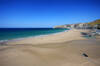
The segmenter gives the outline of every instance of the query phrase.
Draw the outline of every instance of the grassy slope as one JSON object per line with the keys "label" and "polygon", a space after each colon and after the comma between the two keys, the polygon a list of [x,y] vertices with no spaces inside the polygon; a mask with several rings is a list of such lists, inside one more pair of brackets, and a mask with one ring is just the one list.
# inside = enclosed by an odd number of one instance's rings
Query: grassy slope
{"label": "grassy slope", "polygon": [[100,24],[100,19],[96,20],[92,22],[88,23],[89,24],[92,26],[97,25],[95,24]]}

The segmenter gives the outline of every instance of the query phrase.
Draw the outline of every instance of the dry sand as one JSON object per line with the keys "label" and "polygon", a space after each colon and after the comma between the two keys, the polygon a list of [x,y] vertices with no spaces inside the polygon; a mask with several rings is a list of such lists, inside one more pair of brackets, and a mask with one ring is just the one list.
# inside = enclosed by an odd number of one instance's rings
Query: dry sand
{"label": "dry sand", "polygon": [[[0,66],[100,66],[100,41],[96,39],[87,39],[81,36],[80,32],[88,32],[88,30],[78,30],[72,29],[74,30],[69,30],[68,32],[64,32],[56,34],[40,37],[30,38],[28,38],[16,41],[7,42],[7,45],[4,45],[0,46]],[[85,53],[89,56],[87,57],[85,57],[81,54]]]}

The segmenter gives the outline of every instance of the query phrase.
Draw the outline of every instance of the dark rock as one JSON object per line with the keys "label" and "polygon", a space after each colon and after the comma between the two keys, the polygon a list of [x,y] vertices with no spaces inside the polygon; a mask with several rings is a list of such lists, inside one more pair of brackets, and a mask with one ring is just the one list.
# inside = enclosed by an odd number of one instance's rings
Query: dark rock
{"label": "dark rock", "polygon": [[82,54],[84,57],[88,57],[88,55],[84,53]]}

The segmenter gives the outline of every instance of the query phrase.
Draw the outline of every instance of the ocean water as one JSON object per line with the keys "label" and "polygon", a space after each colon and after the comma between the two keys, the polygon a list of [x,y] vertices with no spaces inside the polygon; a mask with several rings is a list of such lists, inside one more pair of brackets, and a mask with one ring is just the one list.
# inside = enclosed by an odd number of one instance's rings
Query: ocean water
{"label": "ocean water", "polygon": [[69,29],[65,29],[55,28],[57,29],[51,28],[0,28],[0,41],[5,40],[10,40],[20,38],[32,37],[36,36],[45,35],[56,33],[61,32]]}

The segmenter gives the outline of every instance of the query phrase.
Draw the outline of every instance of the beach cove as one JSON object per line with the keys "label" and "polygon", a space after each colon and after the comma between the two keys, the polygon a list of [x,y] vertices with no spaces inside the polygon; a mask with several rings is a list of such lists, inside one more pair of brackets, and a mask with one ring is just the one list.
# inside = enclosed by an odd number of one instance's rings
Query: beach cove
{"label": "beach cove", "polygon": [[[88,32],[91,30],[84,30],[78,29],[80,30],[74,29],[70,29],[72,30],[69,30],[65,32],[54,34],[49,35],[40,37],[34,37],[26,38],[21,40],[15,41],[10,41],[9,43],[9,41],[5,44],[1,46],[0,47],[0,66],[100,66],[100,51],[99,53],[100,47],[100,39],[88,39],[83,37],[81,33],[82,32]],[[84,53],[88,55],[88,58],[83,56],[83,52]]]}

